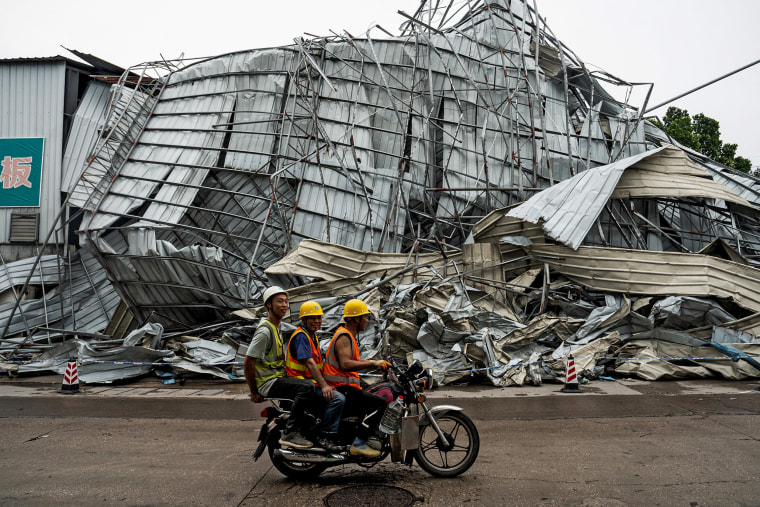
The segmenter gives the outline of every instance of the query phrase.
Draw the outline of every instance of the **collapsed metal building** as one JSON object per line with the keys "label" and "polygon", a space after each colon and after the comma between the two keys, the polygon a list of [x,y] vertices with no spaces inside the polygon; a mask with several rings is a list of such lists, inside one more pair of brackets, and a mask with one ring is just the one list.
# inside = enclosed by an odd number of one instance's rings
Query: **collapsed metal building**
{"label": "collapsed metal building", "polygon": [[[358,38],[347,35],[297,42],[293,46],[233,53],[187,65],[146,89],[134,91],[125,107],[140,124],[120,140],[130,147],[123,160],[112,161],[105,171],[87,169],[74,193],[83,197],[73,203],[86,210],[80,230],[81,241],[112,274],[119,294],[141,321],[153,309],[177,322],[196,323],[220,317],[231,307],[250,304],[269,280],[263,271],[306,237],[372,252],[438,251],[462,246],[473,224],[492,210],[521,201],[535,192],[585,169],[646,150],[645,125],[632,106],[614,101],[567,51],[543,29],[540,20],[520,1],[507,6],[491,2],[463,12],[457,5],[425,6],[403,26],[402,36],[389,38],[377,28]],[[292,287],[305,280],[278,281]]]}
{"label": "collapsed metal building", "polygon": [[[363,350],[374,355],[383,345],[403,354],[415,354],[447,371],[476,364],[503,370],[494,382],[502,386],[511,361],[556,357],[588,344],[573,340],[594,308],[607,308],[618,317],[598,329],[630,335],[659,326],[633,326],[630,315],[657,304],[644,297],[701,297],[724,302],[724,315],[703,325],[755,321],[760,309],[758,219],[759,183],[692,152],[683,151],[645,117],[646,105],[627,102],[633,88],[643,86],[589,68],[553,34],[530,1],[497,2],[423,1],[415,14],[402,14],[398,36],[377,25],[361,36],[345,33],[296,41],[290,46],[236,52],[207,59],[141,65],[114,85],[87,157],[72,157],[66,216],[82,215],[78,233],[81,257],[107,274],[93,292],[102,294],[99,311],[112,323],[117,312],[114,292],[140,326],[154,324],[181,334],[214,323],[223,323],[257,305],[262,290],[273,282],[292,289],[293,305],[309,297],[322,300],[336,324],[341,296],[367,295],[380,318]],[[64,281],[47,306],[63,309],[42,335],[29,325],[30,309],[19,299],[0,308],[9,360],[35,339],[96,333],[111,337],[102,318],[88,328]],[[562,307],[564,332],[542,328],[544,345],[506,354],[502,340]],[[450,322],[477,318],[451,336],[452,344],[464,341],[473,346],[442,350],[448,332],[424,330],[424,323],[463,309]],[[700,265],[702,279],[676,287],[689,274],[675,265]],[[413,303],[418,291],[440,290],[438,303]],[[722,275],[703,275],[711,270],[738,277],[721,288]],[[637,268],[646,262],[668,266],[660,270]],[[713,333],[691,335],[697,347]],[[754,337],[754,324],[733,327]],[[227,333],[233,357],[240,344]],[[556,296],[571,285],[576,296]],[[630,295],[643,299],[632,310]],[[678,325],[679,332],[700,326]],[[621,257],[632,262],[620,270]]]}

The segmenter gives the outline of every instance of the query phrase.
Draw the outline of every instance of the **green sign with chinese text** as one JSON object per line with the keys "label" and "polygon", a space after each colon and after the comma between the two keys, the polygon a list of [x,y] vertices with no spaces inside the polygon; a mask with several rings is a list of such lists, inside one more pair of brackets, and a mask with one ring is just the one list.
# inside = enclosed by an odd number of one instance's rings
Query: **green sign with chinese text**
{"label": "green sign with chinese text", "polygon": [[40,190],[44,143],[44,138],[7,138],[0,140],[0,207],[40,207]]}

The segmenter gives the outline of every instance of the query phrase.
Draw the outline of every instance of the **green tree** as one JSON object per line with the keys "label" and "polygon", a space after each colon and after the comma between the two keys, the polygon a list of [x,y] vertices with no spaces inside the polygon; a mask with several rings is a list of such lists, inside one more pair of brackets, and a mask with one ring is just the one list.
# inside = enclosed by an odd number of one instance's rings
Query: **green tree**
{"label": "green tree", "polygon": [[720,138],[719,122],[700,113],[693,116],[692,120],[693,130],[693,138],[696,150],[714,160],[719,161],[721,156],[722,142]]}
{"label": "green tree", "polygon": [[693,137],[693,126],[688,111],[673,107],[669,107],[663,119],[663,128],[672,138],[682,145],[692,148],[694,144]]}
{"label": "green tree", "polygon": [[661,128],[667,132],[675,141],[704,155],[722,164],[746,173],[751,172],[752,164],[750,160],[736,155],[738,144],[723,143],[720,133],[720,126],[718,121],[701,113],[690,116],[688,111],[675,107],[669,107],[663,119],[663,124],[655,123]]}
{"label": "green tree", "polygon": [[743,172],[748,173],[752,170],[752,164],[750,160],[740,156],[739,156],[734,159],[734,168]]}
{"label": "green tree", "polygon": [[732,144],[722,144],[718,158],[716,160],[723,164],[731,167],[735,167],[735,163],[736,153],[738,146],[737,144]]}

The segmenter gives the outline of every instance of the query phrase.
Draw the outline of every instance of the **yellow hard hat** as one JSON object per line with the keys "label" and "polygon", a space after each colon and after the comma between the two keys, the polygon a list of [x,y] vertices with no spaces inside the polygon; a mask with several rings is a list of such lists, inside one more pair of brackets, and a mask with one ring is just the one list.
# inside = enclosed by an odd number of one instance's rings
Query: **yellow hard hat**
{"label": "yellow hard hat", "polygon": [[345,302],[343,317],[354,317],[364,315],[370,313],[366,304],[364,301],[357,299],[353,299]]}
{"label": "yellow hard hat", "polygon": [[323,316],[324,314],[320,305],[315,301],[310,300],[303,303],[300,307],[299,315],[299,319],[310,316]]}

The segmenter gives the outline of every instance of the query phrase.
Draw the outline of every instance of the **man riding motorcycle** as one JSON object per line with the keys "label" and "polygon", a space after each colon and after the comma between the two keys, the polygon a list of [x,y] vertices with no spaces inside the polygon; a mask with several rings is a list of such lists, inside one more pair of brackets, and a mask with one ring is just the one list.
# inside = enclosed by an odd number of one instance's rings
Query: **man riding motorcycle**
{"label": "man riding motorcycle", "polygon": [[330,342],[323,367],[323,376],[329,384],[345,395],[346,403],[344,410],[345,415],[358,415],[362,421],[358,428],[356,437],[349,450],[350,454],[376,458],[381,451],[372,447],[367,442],[375,433],[386,406],[386,402],[383,398],[363,390],[361,386],[358,371],[376,367],[385,369],[390,365],[387,361],[361,359],[356,335],[367,328],[370,313],[365,303],[358,299],[352,299],[345,303],[343,312],[344,324],[337,329]]}
{"label": "man riding motorcycle", "polygon": [[316,334],[321,327],[323,312],[321,306],[315,301],[306,301],[301,306],[299,312],[301,324],[291,336],[286,351],[285,366],[288,377],[311,380],[315,385],[315,395],[326,403],[323,417],[319,429],[322,435],[318,437],[318,444],[323,448],[331,452],[338,452],[346,449],[337,443],[337,432],[345,402],[345,396],[327,383],[322,374],[323,368],[323,360]]}
{"label": "man riding motorcycle", "polygon": [[282,336],[280,330],[280,321],[289,311],[288,293],[277,285],[264,290],[263,299],[268,312],[267,318],[261,321],[255,331],[245,357],[243,369],[251,394],[250,398],[253,403],[261,403],[265,397],[293,399],[290,419],[280,441],[280,445],[302,449],[312,448],[313,443],[302,435],[306,421],[304,412],[314,400],[314,384],[307,379],[287,378],[285,370],[285,356]]}

